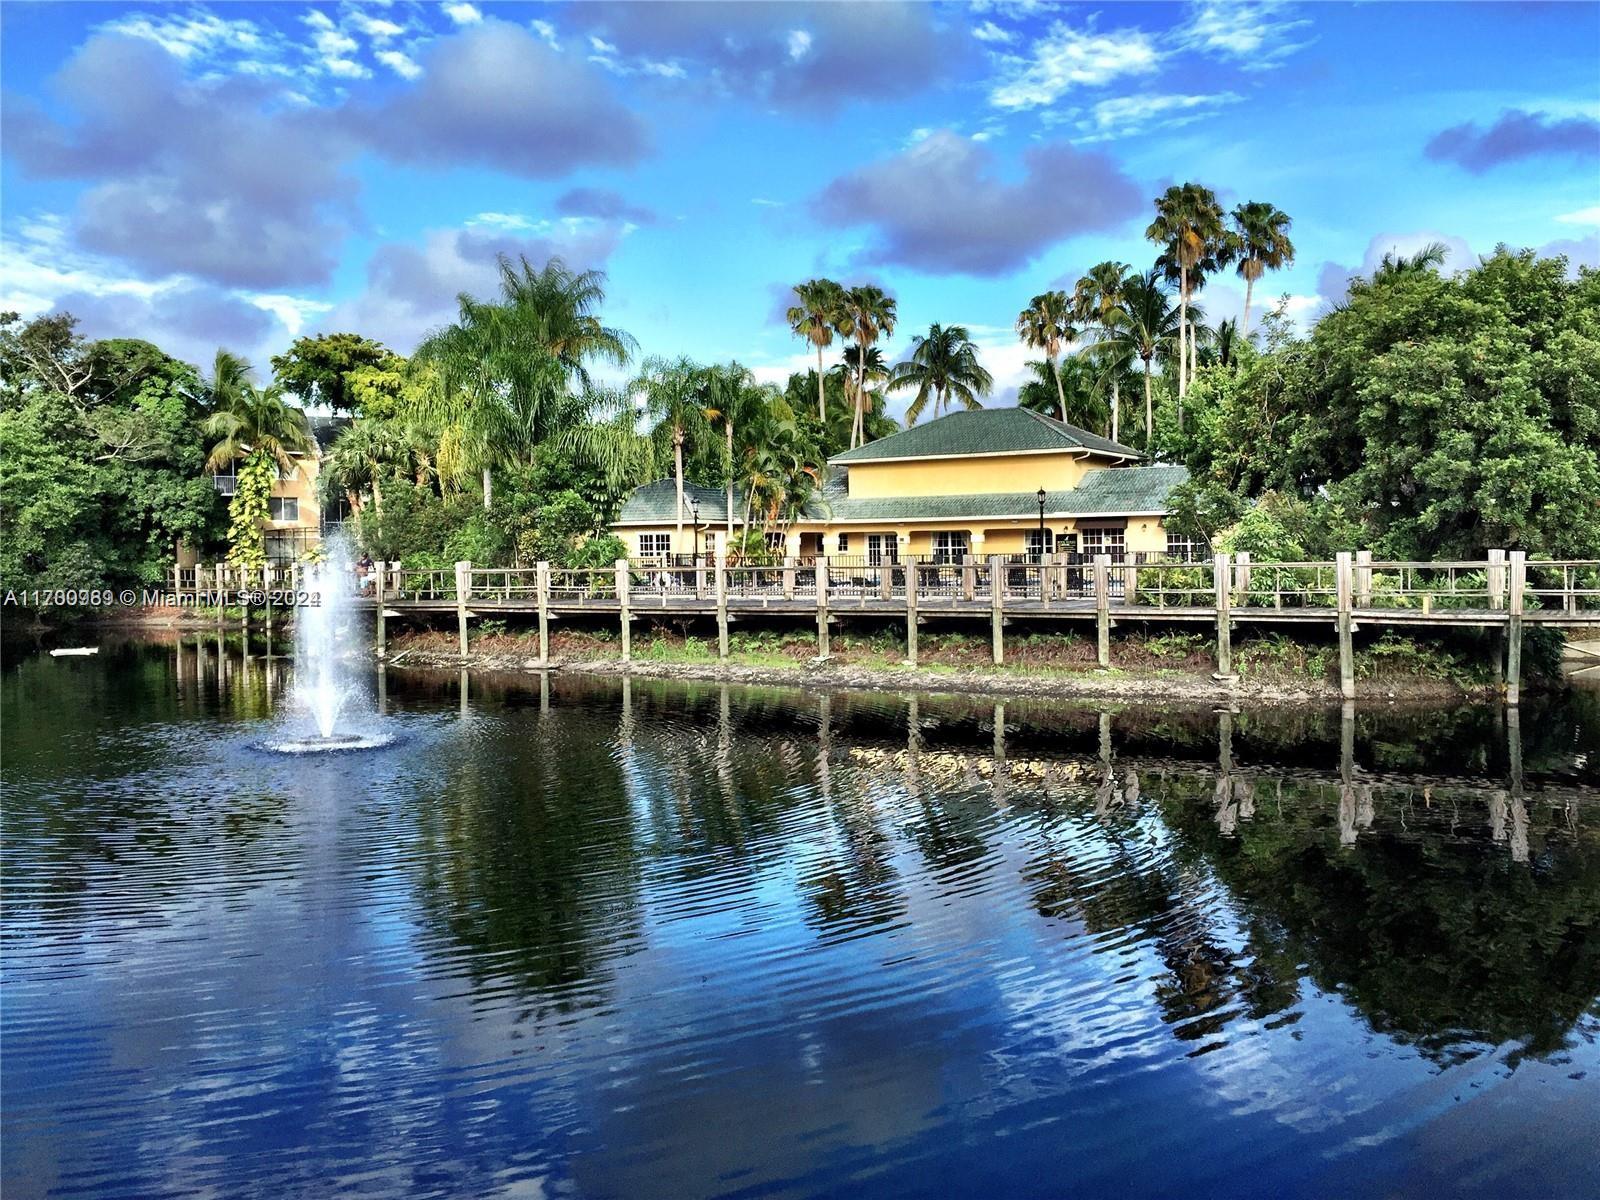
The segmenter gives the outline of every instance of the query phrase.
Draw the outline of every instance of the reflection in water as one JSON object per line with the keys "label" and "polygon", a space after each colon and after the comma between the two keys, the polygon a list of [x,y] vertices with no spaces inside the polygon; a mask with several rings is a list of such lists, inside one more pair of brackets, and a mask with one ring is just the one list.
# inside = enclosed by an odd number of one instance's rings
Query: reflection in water
{"label": "reflection in water", "polygon": [[1592,707],[1493,713],[1111,711],[1023,699],[813,693],[567,677],[376,672],[376,703],[403,733],[397,746],[355,760],[281,761],[249,750],[293,667],[218,633],[157,650],[123,646],[94,659],[10,663],[2,683],[6,725],[4,1179],[6,1196],[366,1191],[382,1195],[1025,1194],[1323,1193],[1358,1179],[1366,1192],[1572,1193],[1586,1176],[1573,1142],[1550,1131],[1600,1120],[1585,1073],[1600,1066],[1600,826]]}

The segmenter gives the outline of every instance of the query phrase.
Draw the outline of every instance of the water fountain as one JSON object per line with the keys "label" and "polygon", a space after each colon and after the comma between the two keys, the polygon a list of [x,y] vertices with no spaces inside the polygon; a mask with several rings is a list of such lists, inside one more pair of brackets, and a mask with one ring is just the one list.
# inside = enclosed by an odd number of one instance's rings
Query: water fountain
{"label": "water fountain", "polygon": [[315,734],[273,743],[269,748],[286,754],[366,749],[384,745],[391,740],[387,734],[339,729],[342,716],[348,720],[359,696],[349,658],[361,651],[360,624],[354,602],[356,578],[347,548],[340,542],[327,543],[324,561],[307,568],[301,586],[311,600],[296,607],[294,623],[294,675],[293,698],[296,709],[309,715],[315,727]]}

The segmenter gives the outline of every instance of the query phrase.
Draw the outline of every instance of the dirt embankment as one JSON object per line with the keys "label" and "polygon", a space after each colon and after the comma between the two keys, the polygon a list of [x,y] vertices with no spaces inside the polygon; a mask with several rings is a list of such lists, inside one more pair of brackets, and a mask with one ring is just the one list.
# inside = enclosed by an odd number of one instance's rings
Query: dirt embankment
{"label": "dirt embankment", "polygon": [[[838,639],[829,661],[818,663],[803,640],[721,660],[694,641],[655,641],[636,651],[632,662],[622,663],[617,642],[568,631],[552,632],[549,669],[582,673],[816,688],[971,693],[1134,700],[1297,702],[1338,702],[1338,684],[1288,671],[1257,670],[1218,680],[1208,654],[1182,649],[1162,653],[1138,642],[1113,646],[1113,668],[1098,668],[1090,646],[1085,662],[1080,649],[1045,654],[1007,647],[1008,665],[993,666],[987,645],[968,640],[924,649],[915,668],[874,647]],[[519,635],[489,634],[473,638],[469,655],[460,656],[454,636],[435,631],[406,634],[390,641],[385,661],[391,666],[520,671],[540,670],[536,642]],[[1489,689],[1468,689],[1448,680],[1397,675],[1359,681],[1358,696],[1365,701],[1455,701],[1489,697]]]}

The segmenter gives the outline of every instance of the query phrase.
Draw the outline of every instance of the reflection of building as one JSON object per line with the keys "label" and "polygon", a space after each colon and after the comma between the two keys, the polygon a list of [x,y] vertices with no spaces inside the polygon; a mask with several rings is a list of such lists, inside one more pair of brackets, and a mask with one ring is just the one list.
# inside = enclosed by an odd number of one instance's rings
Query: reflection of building
{"label": "reflection of building", "polygon": [[[781,531],[769,531],[769,544],[798,558],[819,553],[876,560],[912,556],[950,561],[995,554],[1036,556],[1041,552],[1107,553],[1117,560],[1134,553],[1193,553],[1193,546],[1168,537],[1164,527],[1170,492],[1187,477],[1182,466],[1134,466],[1143,457],[1137,451],[1062,422],[1017,407],[958,412],[834,456],[826,485],[811,499],[802,517]],[[706,550],[712,533],[727,528],[723,491],[686,485],[681,537],[677,532],[676,485],[669,478],[640,487],[626,503],[613,527],[633,555],[691,554],[696,546],[690,504],[699,504],[699,549]],[[736,497],[735,528],[743,524],[743,506]]]}
{"label": "reflection of building", "polygon": [[[323,516],[318,487],[319,461],[317,454],[292,453],[293,469],[287,472],[275,466],[273,487],[269,501],[269,514],[265,529],[265,547],[269,562],[288,562],[303,558],[322,543]],[[236,463],[213,475],[213,486],[220,495],[231,498],[237,489]]]}

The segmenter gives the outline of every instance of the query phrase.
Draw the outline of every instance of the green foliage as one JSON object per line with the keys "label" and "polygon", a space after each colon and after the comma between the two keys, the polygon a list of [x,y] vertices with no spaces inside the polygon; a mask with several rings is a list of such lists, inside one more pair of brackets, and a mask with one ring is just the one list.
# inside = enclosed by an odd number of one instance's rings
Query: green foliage
{"label": "green foliage", "polygon": [[1182,503],[1202,528],[1267,492],[1296,497],[1315,512],[1305,527],[1321,530],[1304,548],[1337,539],[1343,548],[1369,548],[1381,559],[1475,558],[1494,546],[1565,558],[1600,556],[1600,273],[1587,269],[1568,280],[1565,261],[1503,250],[1451,279],[1426,268],[1380,271],[1372,280],[1356,280],[1344,305],[1324,318],[1306,339],[1269,331],[1267,352],[1245,357],[1232,371],[1204,370],[1186,396],[1186,429],[1164,429],[1162,442],[1186,462],[1195,478]]}
{"label": "green foliage", "polygon": [[386,374],[396,374],[403,361],[379,343],[353,333],[332,333],[297,338],[285,353],[272,357],[271,364],[276,381],[306,404],[322,404],[344,413],[354,412],[359,404],[352,385],[351,376],[358,371],[375,369]]}
{"label": "green foliage", "polygon": [[195,371],[146,342],[128,339],[87,342],[76,334],[74,318],[61,314],[24,323],[13,316],[0,316],[0,575],[5,587],[113,587],[158,583],[168,578],[177,543],[201,544],[219,530],[223,508],[202,472],[205,455],[198,426],[200,386]]}
{"label": "green foliage", "polygon": [[269,500],[274,480],[274,464],[272,456],[263,450],[256,450],[247,455],[238,469],[235,494],[229,504],[229,560],[235,564],[247,568],[260,568],[266,562],[264,528],[269,515]]}

